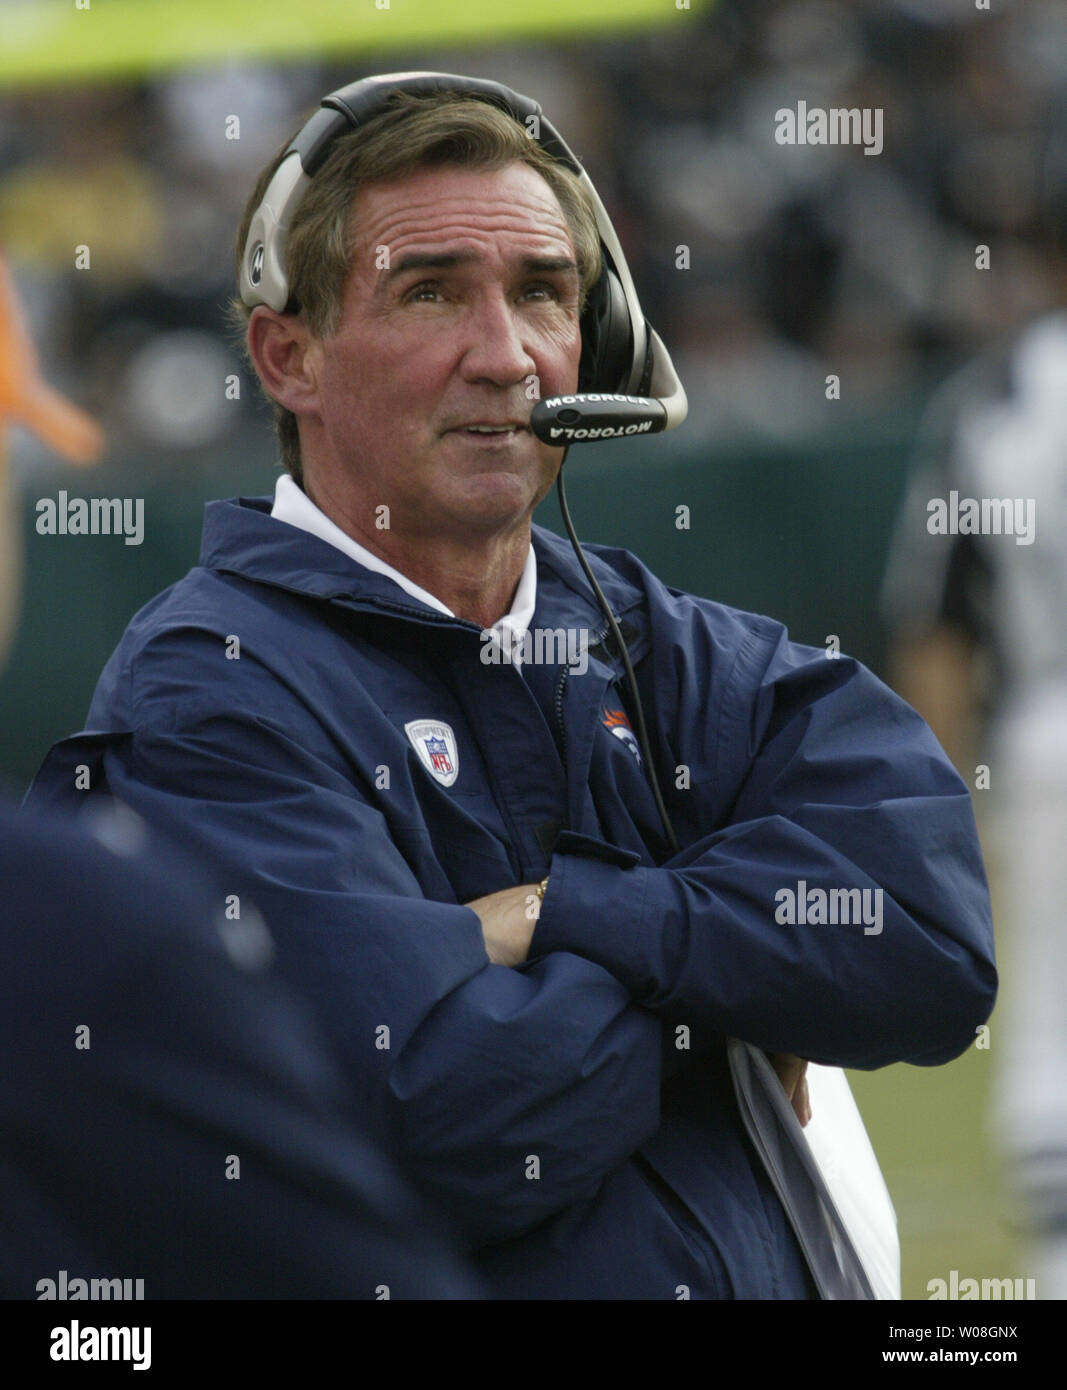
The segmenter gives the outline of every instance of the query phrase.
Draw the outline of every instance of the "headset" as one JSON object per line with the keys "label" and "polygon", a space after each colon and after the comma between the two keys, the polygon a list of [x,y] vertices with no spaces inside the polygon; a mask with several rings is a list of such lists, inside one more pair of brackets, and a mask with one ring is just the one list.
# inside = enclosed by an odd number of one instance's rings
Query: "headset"
{"label": "headset", "polygon": [[[537,402],[531,413],[530,429],[542,441],[568,451],[571,444],[656,433],[678,427],[687,415],[687,397],[663,342],[645,318],[619,241],[598,194],[581,164],[545,116],[537,102],[491,80],[434,72],[410,72],[371,76],[329,93],[288,146],[252,217],[240,264],[239,285],[242,302],[250,308],[265,304],[279,313],[296,311],[287,276],[285,250],[287,232],[312,178],[323,164],[334,140],[388,110],[396,92],[425,96],[450,92],[493,103],[512,116],[547,153],[575,174],[587,192],[595,214],[602,259],[601,275],[590,291],[580,322],[582,345],[577,392]],[[634,704],[635,722],[645,767],[669,845],[676,854],[678,847],[657,780],[635,675],[618,623],[583,553],[567,510],[561,466],[557,481],[561,513],[573,547],[609,625],[616,648],[623,660]]]}

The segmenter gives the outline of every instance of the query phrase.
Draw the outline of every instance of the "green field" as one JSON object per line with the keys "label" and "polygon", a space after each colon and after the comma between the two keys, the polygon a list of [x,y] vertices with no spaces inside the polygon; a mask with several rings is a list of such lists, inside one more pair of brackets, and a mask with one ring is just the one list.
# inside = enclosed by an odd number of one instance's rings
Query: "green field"
{"label": "green field", "polygon": [[963,1276],[1023,1276],[1022,1254],[1010,1225],[1011,1211],[998,1160],[987,1127],[987,1101],[994,1051],[972,1050],[947,1067],[929,1069],[900,1065],[874,1073],[850,1073],[850,1080],[896,1207],[902,1248],[902,1287],[904,1298],[928,1298],[927,1281],[933,1278],[948,1278],[954,1268]]}
{"label": "green field", "polygon": [[[989,1115],[991,1092],[998,1062],[998,1014],[990,1020],[990,1047],[981,1050],[973,1046],[957,1061],[935,1069],[898,1065],[872,1073],[849,1072],[849,1078],[896,1207],[902,1250],[902,1290],[904,1298],[928,1299],[927,1282],[935,1278],[947,1279],[954,1268],[962,1277],[1023,1277],[1026,1273],[1024,1254],[1015,1226],[1013,1208]],[[1010,936],[997,916],[997,948],[1001,981],[1010,969]]]}

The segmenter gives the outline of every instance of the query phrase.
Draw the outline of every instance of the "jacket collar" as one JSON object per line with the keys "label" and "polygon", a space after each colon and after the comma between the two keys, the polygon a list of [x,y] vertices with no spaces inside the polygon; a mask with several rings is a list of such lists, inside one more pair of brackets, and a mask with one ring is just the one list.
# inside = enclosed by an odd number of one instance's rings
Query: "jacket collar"
{"label": "jacket collar", "polygon": [[[367,569],[329,543],[272,517],[270,497],[240,497],[206,504],[200,563],[206,569],[237,575],[254,582],[368,611],[389,612],[434,624],[473,628],[475,624],[442,614],[405,592],[393,579]],[[531,626],[585,627],[599,634],[606,624],[567,539],[535,524],[531,533],[538,564],[537,602]],[[643,597],[639,588],[587,550],[588,561],[617,617],[636,607]]]}

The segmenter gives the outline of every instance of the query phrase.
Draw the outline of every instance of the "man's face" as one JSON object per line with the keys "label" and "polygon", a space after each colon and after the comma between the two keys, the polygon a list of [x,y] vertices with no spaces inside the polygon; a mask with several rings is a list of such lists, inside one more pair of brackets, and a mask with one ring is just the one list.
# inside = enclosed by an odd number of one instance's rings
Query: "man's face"
{"label": "man's face", "polygon": [[313,449],[305,464],[312,494],[338,502],[361,530],[373,525],[374,507],[389,504],[391,529],[406,535],[443,536],[506,531],[529,514],[555,478],[562,452],[538,442],[527,426],[535,399],[575,390],[580,352],[579,283],[572,240],[557,199],[540,174],[519,162],[493,172],[446,166],[422,170],[398,182],[370,185],[356,195],[354,250],[337,331],[308,348],[318,390]]}

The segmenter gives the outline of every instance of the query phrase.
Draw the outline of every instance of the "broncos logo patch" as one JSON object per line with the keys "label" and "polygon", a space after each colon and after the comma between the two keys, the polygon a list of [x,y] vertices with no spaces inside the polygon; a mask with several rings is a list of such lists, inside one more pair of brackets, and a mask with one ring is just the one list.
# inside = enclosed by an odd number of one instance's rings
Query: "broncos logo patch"
{"label": "broncos logo patch", "polygon": [[605,708],[602,712],[601,723],[615,737],[619,739],[634,757],[639,767],[644,766],[639,745],[634,733],[629,719],[624,710]]}

